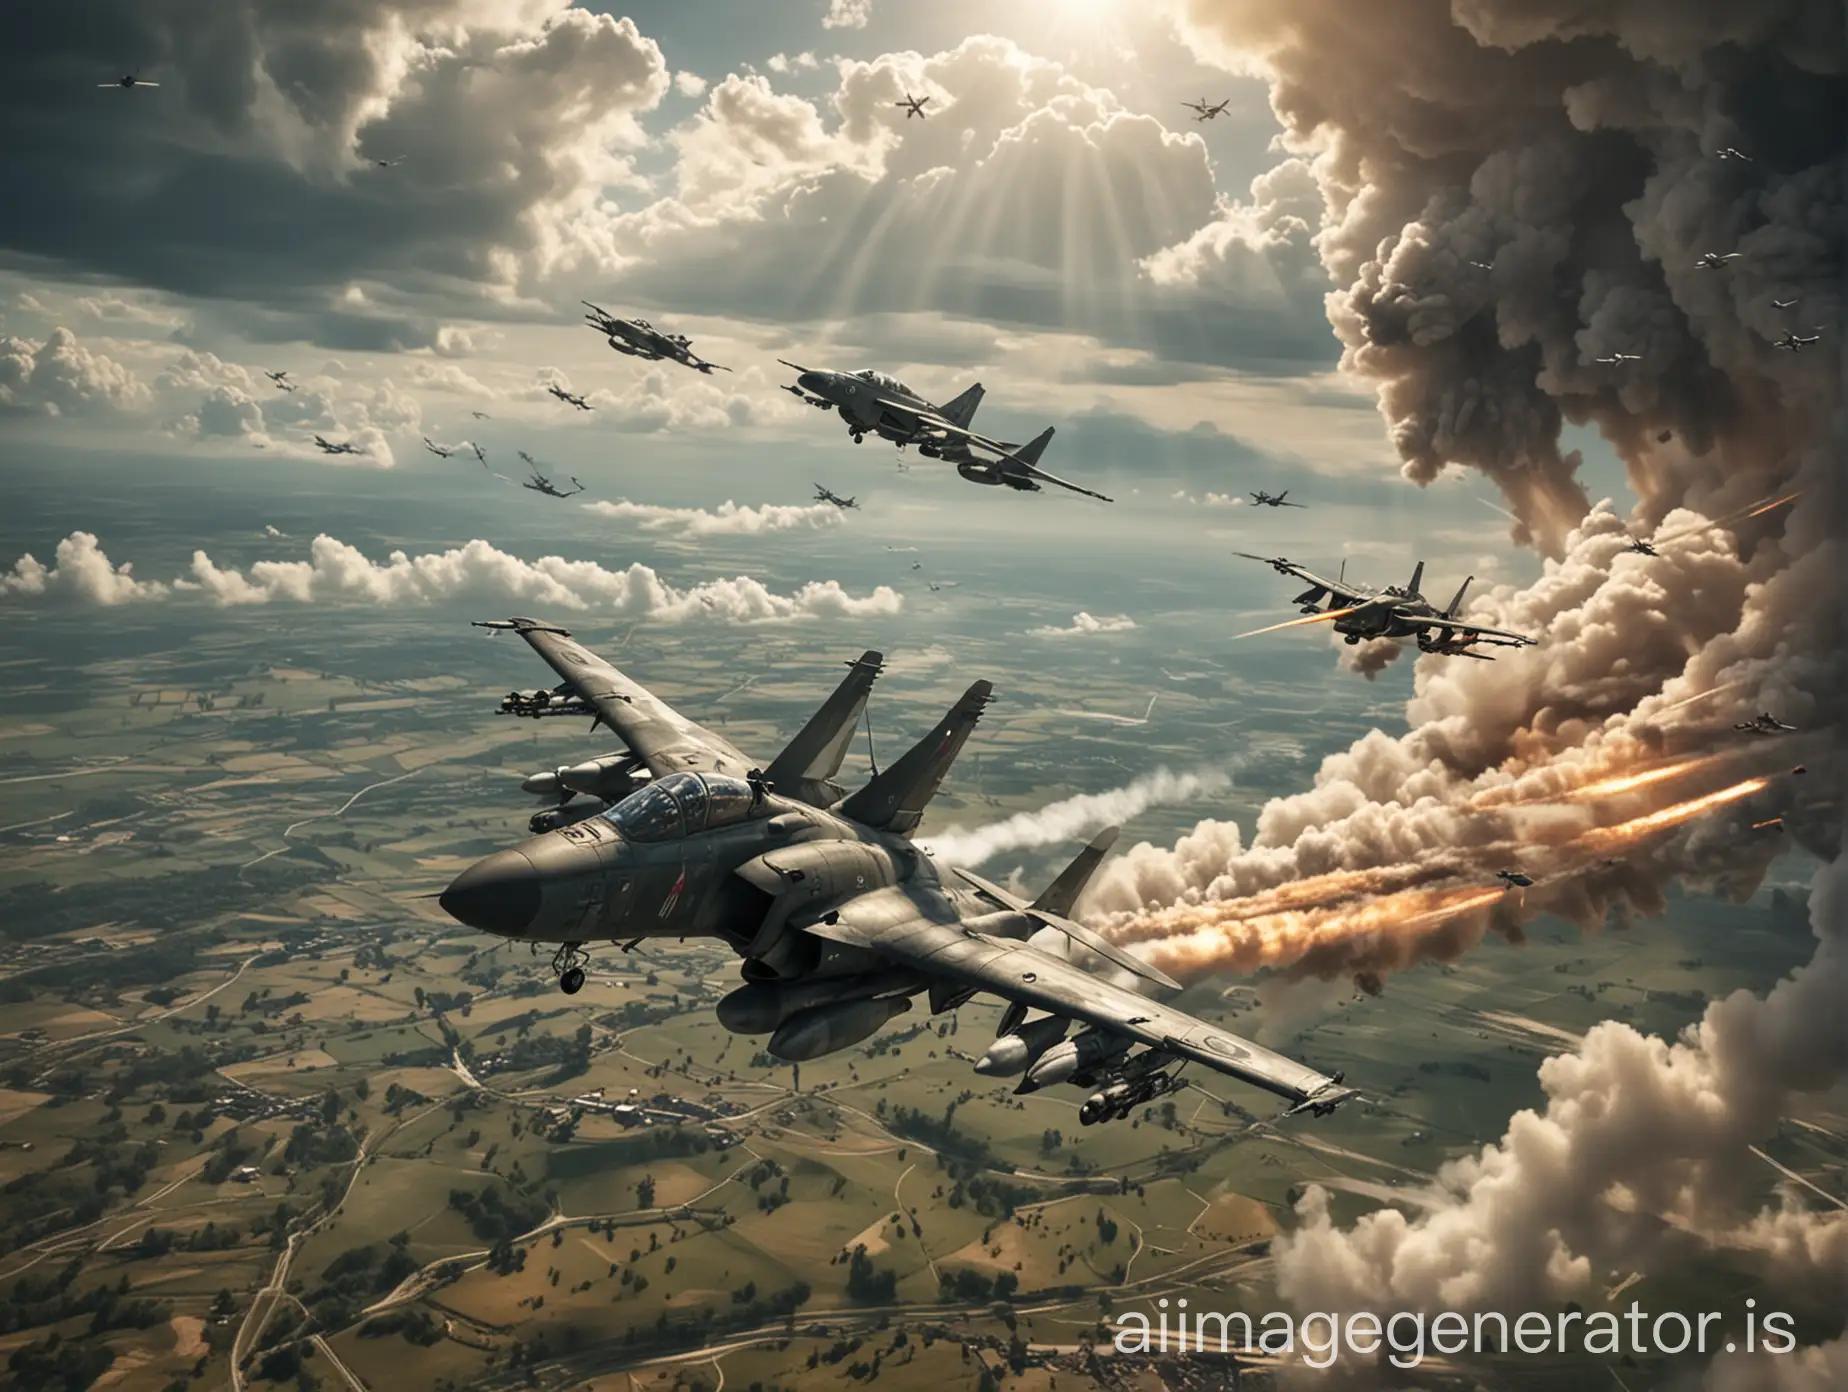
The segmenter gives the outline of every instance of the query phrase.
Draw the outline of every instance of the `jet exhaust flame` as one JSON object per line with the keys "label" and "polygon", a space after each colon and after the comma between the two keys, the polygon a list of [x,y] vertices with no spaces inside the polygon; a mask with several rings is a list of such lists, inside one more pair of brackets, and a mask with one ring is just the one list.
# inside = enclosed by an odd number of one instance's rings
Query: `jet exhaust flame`
{"label": "jet exhaust flame", "polygon": [[1575,800],[1591,800],[1631,792],[1667,780],[1682,777],[1708,767],[1724,756],[1716,754],[1683,759],[1655,769],[1603,779],[1568,791],[1566,797]]}
{"label": "jet exhaust flame", "polygon": [[1753,795],[1769,787],[1771,780],[1765,777],[1754,777],[1696,798],[1672,805],[1619,824],[1589,832],[1582,843],[1598,849],[1625,844],[1659,831],[1671,828],[1708,812]]}
{"label": "jet exhaust flame", "polygon": [[1742,681],[1737,680],[1724,683],[1681,699],[1660,708],[1655,714],[1665,714],[1717,695],[1747,685]]}
{"label": "jet exhaust flame", "polygon": [[1324,611],[1233,636],[1235,640],[1260,635],[1304,625],[1334,620],[1352,614],[1367,606],[1355,606],[1343,609]]}
{"label": "jet exhaust flame", "polygon": [[1759,506],[1744,514],[1744,518],[1753,518],[1793,501],[1802,495],[1802,490],[1798,490],[1777,499]]}

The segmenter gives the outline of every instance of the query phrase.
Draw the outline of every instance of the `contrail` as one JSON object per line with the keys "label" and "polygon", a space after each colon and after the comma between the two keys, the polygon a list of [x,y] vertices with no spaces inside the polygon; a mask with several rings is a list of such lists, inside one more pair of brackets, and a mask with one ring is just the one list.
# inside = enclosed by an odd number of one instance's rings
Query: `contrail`
{"label": "contrail", "polygon": [[1237,639],[1269,633],[1298,626],[1337,619],[1353,613],[1364,606],[1355,606],[1344,609],[1325,611],[1239,634],[1233,637]]}
{"label": "contrail", "polygon": [[1170,804],[1224,791],[1232,784],[1229,774],[1217,768],[1177,774],[1163,767],[1122,787],[1099,794],[1082,794],[978,828],[950,827],[923,842],[934,856],[951,863],[974,867],[1004,852],[1042,847],[1082,837],[1106,825],[1123,822],[1155,806]]}

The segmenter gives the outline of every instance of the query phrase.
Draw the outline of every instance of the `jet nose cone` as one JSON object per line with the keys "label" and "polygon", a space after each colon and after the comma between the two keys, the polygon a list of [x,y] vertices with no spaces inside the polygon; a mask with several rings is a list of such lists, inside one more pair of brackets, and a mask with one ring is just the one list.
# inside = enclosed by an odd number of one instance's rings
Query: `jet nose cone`
{"label": "jet nose cone", "polygon": [[469,927],[506,936],[518,936],[536,918],[541,902],[540,876],[528,857],[517,851],[499,851],[479,861],[460,874],[439,897],[439,906],[454,918]]}
{"label": "jet nose cone", "polygon": [[797,381],[797,385],[814,394],[821,394],[827,385],[827,381],[822,374],[810,371],[799,374]]}

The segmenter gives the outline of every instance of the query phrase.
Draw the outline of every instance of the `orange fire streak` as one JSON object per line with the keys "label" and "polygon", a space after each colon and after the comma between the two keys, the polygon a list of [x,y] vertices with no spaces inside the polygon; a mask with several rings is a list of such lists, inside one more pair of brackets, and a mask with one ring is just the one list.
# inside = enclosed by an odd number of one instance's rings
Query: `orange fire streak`
{"label": "orange fire streak", "polygon": [[1803,491],[1799,490],[1759,506],[1745,514],[1746,518],[1755,517],[1800,497]]}
{"label": "orange fire streak", "polygon": [[1233,636],[1235,639],[1259,635],[1308,624],[1333,620],[1353,613],[1366,606],[1356,606],[1344,609],[1328,611],[1306,616]]}
{"label": "orange fire streak", "polygon": [[1774,817],[1763,821],[1756,822],[1752,824],[1752,829],[1781,828],[1783,824],[1783,817]]}
{"label": "orange fire streak", "polygon": [[1565,797],[1576,800],[1588,800],[1625,793],[1699,770],[1722,757],[1717,754],[1682,759],[1661,767],[1633,774],[1616,776],[1591,783],[1567,791]]}
{"label": "orange fire streak", "polygon": [[1619,844],[1679,825],[1718,808],[1760,792],[1769,786],[1770,779],[1755,777],[1691,800],[1669,806],[1626,822],[1588,832],[1583,841],[1595,847]]}

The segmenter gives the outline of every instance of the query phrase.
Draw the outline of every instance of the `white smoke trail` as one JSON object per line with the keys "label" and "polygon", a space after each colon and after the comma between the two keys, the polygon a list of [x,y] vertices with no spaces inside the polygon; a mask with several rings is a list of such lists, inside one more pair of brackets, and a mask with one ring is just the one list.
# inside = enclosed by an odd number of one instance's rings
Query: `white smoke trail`
{"label": "white smoke trail", "polygon": [[1038,848],[1088,835],[1104,826],[1128,820],[1155,806],[1184,802],[1224,791],[1232,785],[1228,773],[1215,768],[1176,774],[1164,766],[1117,789],[1098,794],[1082,794],[981,827],[951,827],[923,841],[932,854],[950,863],[974,867],[1004,852]]}

